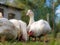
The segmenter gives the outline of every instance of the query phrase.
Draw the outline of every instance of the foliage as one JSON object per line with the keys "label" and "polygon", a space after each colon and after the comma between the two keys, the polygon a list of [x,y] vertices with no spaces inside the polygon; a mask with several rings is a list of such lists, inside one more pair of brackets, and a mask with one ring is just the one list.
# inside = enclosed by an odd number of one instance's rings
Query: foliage
{"label": "foliage", "polygon": [[[23,9],[26,9],[20,13],[22,13],[22,15],[21,19],[26,22],[27,22],[28,25],[29,16],[28,18],[26,15],[26,13],[28,9],[32,9],[33,10],[35,15],[35,19],[36,21],[40,19],[48,20],[47,19],[47,14],[49,14],[49,22],[52,28],[53,30],[54,28],[54,32],[56,32],[56,28],[54,27],[56,27],[55,23],[55,17],[56,19],[55,13],[56,7],[60,4],[60,0],[54,1],[56,0],[50,0],[50,4],[49,8],[46,4],[46,0],[13,0],[15,1],[11,4],[14,6],[19,7]],[[58,26],[57,27],[60,27],[57,23]]]}

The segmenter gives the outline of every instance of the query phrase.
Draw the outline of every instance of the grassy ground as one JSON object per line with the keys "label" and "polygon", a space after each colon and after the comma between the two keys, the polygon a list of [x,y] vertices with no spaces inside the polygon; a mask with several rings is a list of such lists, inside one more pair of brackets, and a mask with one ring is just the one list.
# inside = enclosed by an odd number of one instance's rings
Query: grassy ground
{"label": "grassy ground", "polygon": [[48,35],[49,39],[50,39],[49,42],[46,43],[38,41],[32,42],[34,41],[26,42],[7,42],[7,41],[3,43],[1,42],[0,41],[0,45],[60,45],[60,34],[59,32],[56,39],[53,38],[53,35]]}

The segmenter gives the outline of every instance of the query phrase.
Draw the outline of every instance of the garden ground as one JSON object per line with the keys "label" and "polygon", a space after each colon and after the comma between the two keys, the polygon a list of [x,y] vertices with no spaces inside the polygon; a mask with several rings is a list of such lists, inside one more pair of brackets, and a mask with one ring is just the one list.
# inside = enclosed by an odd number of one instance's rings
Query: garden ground
{"label": "garden ground", "polygon": [[34,41],[26,42],[19,42],[21,41],[17,42],[9,42],[11,41],[7,42],[7,41],[3,43],[1,42],[0,41],[0,45],[60,45],[60,34],[59,32],[56,39],[54,39],[52,34],[48,35],[49,39],[50,39],[49,42],[46,43],[38,41],[32,42]]}

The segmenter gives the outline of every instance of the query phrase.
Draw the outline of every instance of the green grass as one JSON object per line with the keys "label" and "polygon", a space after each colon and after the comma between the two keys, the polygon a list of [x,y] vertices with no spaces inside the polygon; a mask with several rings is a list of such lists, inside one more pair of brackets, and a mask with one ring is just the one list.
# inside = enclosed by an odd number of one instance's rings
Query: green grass
{"label": "green grass", "polygon": [[0,45],[60,45],[60,40],[57,39],[55,42],[55,40],[51,40],[47,43],[42,42],[38,41],[34,42],[30,41],[31,42],[12,42],[14,43],[8,42],[0,43]]}
{"label": "green grass", "polygon": [[50,38],[49,42],[46,43],[38,41],[32,42],[34,41],[26,42],[7,42],[7,41],[3,43],[1,42],[0,41],[0,45],[60,45],[60,34],[59,32],[56,39],[54,39],[52,34],[48,35],[49,40]]}

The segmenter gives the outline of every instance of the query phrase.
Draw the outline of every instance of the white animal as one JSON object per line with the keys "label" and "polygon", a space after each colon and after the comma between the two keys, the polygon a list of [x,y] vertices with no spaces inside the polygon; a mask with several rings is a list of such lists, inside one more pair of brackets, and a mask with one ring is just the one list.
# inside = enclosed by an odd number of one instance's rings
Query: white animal
{"label": "white animal", "polygon": [[26,15],[29,16],[30,20],[29,19],[29,23],[27,27],[27,33],[29,31],[30,27],[31,24],[35,22],[34,17],[34,13],[30,10],[28,10]]}
{"label": "white animal", "polygon": [[35,22],[34,19],[34,14],[32,10],[28,10],[26,15],[30,17],[30,19],[28,27],[29,30],[28,31],[29,36],[37,36],[35,37],[42,35],[40,34],[45,34],[51,31],[51,28],[48,22],[42,19]]}
{"label": "white animal", "polygon": [[15,19],[10,19],[9,21],[14,24],[14,25],[17,29],[17,33],[18,37],[17,37],[19,41],[21,34],[21,29],[19,23],[19,21]]}
{"label": "white animal", "polygon": [[28,39],[27,31],[26,28],[27,30],[27,25],[24,21],[20,20],[19,19],[19,23],[21,27],[22,36],[22,40],[23,38],[26,42]]}
{"label": "white animal", "polygon": [[2,41],[2,42],[6,40],[6,39],[10,40],[8,39],[16,39],[17,37],[17,32],[15,31],[17,31],[15,26],[12,24],[14,23],[12,23],[7,19],[3,17],[1,11],[0,13],[0,36],[1,40],[0,41]]}
{"label": "white animal", "polygon": [[20,20],[12,19],[8,20],[13,23],[16,27],[17,29],[18,39],[23,39],[21,40],[27,41],[27,34],[26,27],[26,23]]}
{"label": "white animal", "polygon": [[0,17],[0,33],[1,41],[5,41],[5,39],[16,39],[17,38],[17,34],[15,26],[12,24],[14,23],[12,23],[7,19],[2,17],[1,19]]}
{"label": "white animal", "polygon": [[41,20],[35,22],[30,25],[30,26],[29,32],[33,31],[31,32],[35,32],[32,34],[35,36],[40,36],[41,34],[45,34],[51,31],[51,29],[49,23],[46,21],[41,19]]}

